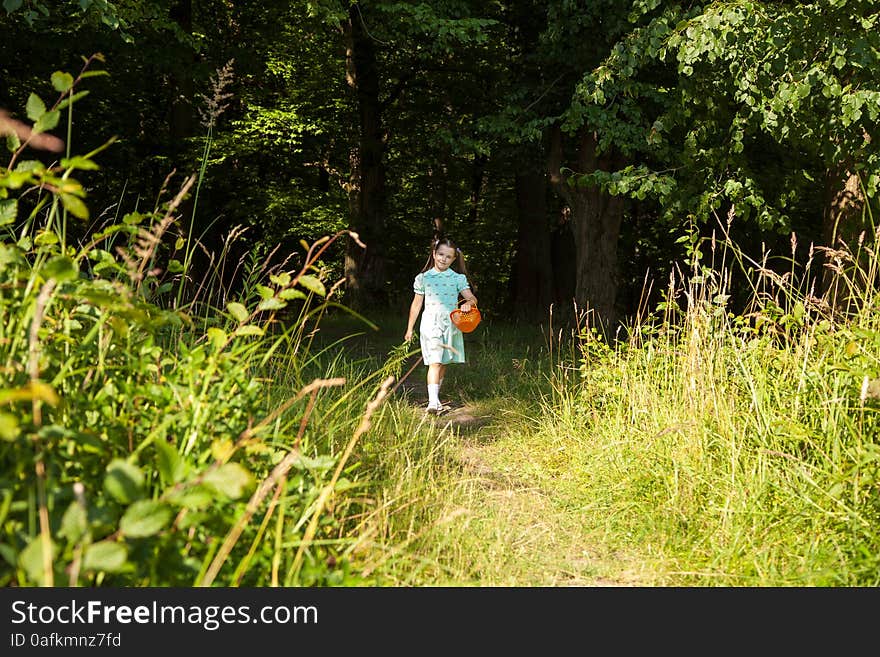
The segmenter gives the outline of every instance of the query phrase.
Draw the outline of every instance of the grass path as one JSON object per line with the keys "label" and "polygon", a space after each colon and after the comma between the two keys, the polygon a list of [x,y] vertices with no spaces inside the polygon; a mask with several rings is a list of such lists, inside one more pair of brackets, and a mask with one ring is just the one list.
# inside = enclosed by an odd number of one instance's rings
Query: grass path
{"label": "grass path", "polygon": [[607,552],[586,529],[583,513],[567,504],[562,494],[544,477],[532,476],[538,461],[530,456],[533,450],[546,449],[541,437],[528,433],[528,418],[522,418],[523,399],[510,398],[502,401],[468,403],[434,420],[438,430],[452,434],[450,452],[457,465],[458,479],[451,488],[458,493],[449,502],[464,520],[451,526],[448,542],[474,552],[461,560],[470,563],[471,584],[488,586],[629,586],[642,584],[643,579],[621,555]]}
{"label": "grass path", "polygon": [[[545,401],[553,388],[549,383],[553,354],[549,352],[540,329],[488,322],[466,338],[468,364],[449,366],[441,397],[453,409],[438,417],[426,415],[425,371],[416,353],[408,359],[402,371],[410,371],[389,403],[394,407],[395,431],[381,450],[397,454],[397,465],[386,466],[389,499],[407,499],[402,517],[394,520],[391,543],[405,546],[406,556],[398,563],[394,583],[421,586],[448,585],[481,586],[622,586],[649,585],[651,580],[634,565],[639,562],[611,548],[595,528],[603,525],[572,491],[578,460],[561,451],[553,431],[536,420],[547,412]],[[379,366],[391,351],[400,348],[400,337],[387,320],[378,333],[369,333],[346,341],[346,358]],[[352,326],[328,324],[325,341],[353,333]]]}

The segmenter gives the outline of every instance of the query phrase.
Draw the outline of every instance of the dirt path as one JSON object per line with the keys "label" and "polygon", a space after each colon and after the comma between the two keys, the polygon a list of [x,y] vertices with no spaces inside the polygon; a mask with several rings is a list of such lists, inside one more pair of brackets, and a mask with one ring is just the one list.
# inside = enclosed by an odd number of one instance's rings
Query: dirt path
{"label": "dirt path", "polygon": [[[453,451],[460,466],[462,485],[469,493],[463,496],[464,514],[470,520],[460,526],[472,545],[481,533],[486,550],[484,572],[503,581],[491,581],[487,585],[545,586],[637,586],[642,579],[628,568],[619,554],[605,554],[585,533],[582,518],[554,497],[554,492],[534,485],[527,476],[529,462],[501,465],[496,454],[505,447],[504,441],[517,439],[504,434],[503,427],[492,414],[473,405],[463,405],[434,419],[439,428],[457,433]],[[474,570],[480,570],[479,560]]]}

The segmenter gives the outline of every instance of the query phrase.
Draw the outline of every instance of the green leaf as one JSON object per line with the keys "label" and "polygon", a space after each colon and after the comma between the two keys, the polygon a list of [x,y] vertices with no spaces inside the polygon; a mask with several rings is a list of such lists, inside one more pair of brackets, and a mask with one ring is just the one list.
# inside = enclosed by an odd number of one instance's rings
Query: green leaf
{"label": "green leaf", "polygon": [[162,438],[154,440],[157,453],[157,465],[161,478],[168,484],[173,484],[181,481],[185,472],[185,464],[182,460],[177,450],[168,442]]}
{"label": "green leaf", "polygon": [[120,521],[120,530],[127,536],[137,538],[151,536],[159,532],[167,526],[173,517],[172,509],[166,503],[153,500],[142,500],[134,503],[127,509]]}
{"label": "green leaf", "polygon": [[74,543],[78,541],[85,533],[88,527],[87,512],[79,502],[73,501],[66,510],[62,518],[59,535],[68,539],[69,542]]}
{"label": "green leaf", "polygon": [[178,273],[182,272],[184,268],[182,264],[179,260],[175,259],[168,260],[167,269],[168,273]]}
{"label": "green leaf", "polygon": [[16,565],[16,553],[14,549],[9,545],[5,543],[0,543],[0,557],[8,564],[13,567],[17,566]]}
{"label": "green leaf", "polygon": [[3,5],[4,8],[7,12],[8,15],[20,8],[23,4],[23,0],[4,0]]}
{"label": "green leaf", "polygon": [[69,91],[73,85],[74,81],[73,76],[65,72],[57,71],[51,75],[51,80],[52,86],[59,92],[63,93]]}
{"label": "green leaf", "polygon": [[57,235],[50,230],[43,230],[38,233],[34,239],[34,244],[37,246],[47,246],[56,244],[60,241]]}
{"label": "green leaf", "polygon": [[115,459],[107,466],[107,473],[104,480],[104,489],[117,501],[124,504],[129,504],[141,498],[143,493],[144,474],[139,468],[121,459]]}
{"label": "green leaf", "polygon": [[21,141],[16,133],[13,132],[6,135],[6,141],[7,149],[11,152],[15,152],[21,145]]}
{"label": "green leaf", "polygon": [[334,487],[334,491],[340,492],[356,488],[361,485],[357,482],[353,482],[348,479],[344,477],[340,477]]}
{"label": "green leaf", "polygon": [[61,160],[61,166],[67,169],[96,170],[100,168],[98,164],[91,160],[82,156],[75,156],[71,158],[65,158]]}
{"label": "green leaf", "polygon": [[320,455],[314,458],[309,457],[301,454],[294,462],[293,465],[298,469],[304,469],[324,471],[328,470],[335,465],[335,460],[333,457],[326,455]]}
{"label": "green leaf", "polygon": [[69,256],[57,255],[48,260],[41,270],[42,275],[47,279],[52,278],[59,282],[64,282],[76,279],[79,273],[77,265]]}
{"label": "green leaf", "polygon": [[324,285],[317,277],[310,275],[304,275],[299,278],[299,284],[315,294],[324,297],[326,294],[326,290]]}
{"label": "green leaf", "polygon": [[83,90],[85,91],[78,92],[67,98],[66,98],[59,103],[56,108],[58,110],[62,110],[90,93],[88,90]]}
{"label": "green leaf", "polygon": [[290,284],[291,278],[290,274],[288,272],[284,272],[276,275],[270,275],[270,281],[275,284],[281,287],[285,287]]}
{"label": "green leaf", "polygon": [[205,486],[199,485],[173,492],[169,497],[170,501],[184,508],[192,510],[203,509],[208,507],[214,503],[216,494]]}
{"label": "green leaf", "polygon": [[127,549],[124,545],[118,542],[109,540],[105,540],[90,545],[85,552],[83,560],[83,568],[92,571],[117,572],[121,571],[124,567],[128,557]]}
{"label": "green leaf", "polygon": [[0,227],[14,222],[17,216],[17,199],[7,199],[5,200],[0,200]]}
{"label": "green leaf", "polygon": [[[38,535],[31,539],[27,546],[19,553],[18,560],[18,564],[26,573],[30,580],[39,584],[43,583],[43,556],[42,537]],[[57,547],[54,543],[50,541],[51,560],[53,561],[58,551]]]}
{"label": "green leaf", "polygon": [[41,162],[37,160],[22,160],[16,165],[15,170],[17,172],[45,172],[45,165]]}
{"label": "green leaf", "polygon": [[306,295],[298,289],[292,288],[287,288],[280,291],[279,296],[282,299],[286,300],[301,299],[305,299]]}
{"label": "green leaf", "polygon": [[16,264],[24,262],[21,251],[17,246],[7,245],[0,242],[0,269],[11,264]]}
{"label": "green leaf", "polygon": [[243,325],[236,329],[233,335],[240,336],[260,336],[264,335],[264,331],[261,327],[251,324],[247,325]]}
{"label": "green leaf", "polygon": [[207,328],[207,334],[213,346],[215,351],[222,349],[226,343],[228,338],[226,332],[219,328],[215,327]]}
{"label": "green leaf", "polygon": [[31,93],[26,104],[26,110],[28,118],[33,121],[37,121],[46,111],[46,106],[37,94]]}
{"label": "green leaf", "polygon": [[254,478],[244,467],[237,463],[227,463],[214,470],[209,471],[203,478],[203,483],[221,493],[232,499],[237,499],[243,495],[254,483]]}
{"label": "green leaf", "polygon": [[40,400],[54,406],[58,404],[60,400],[52,386],[40,381],[33,381],[20,388],[8,389],[0,388],[0,405],[12,402]]}
{"label": "green leaf", "polygon": [[20,428],[18,418],[14,415],[4,412],[0,412],[0,440],[13,441],[20,435]]}
{"label": "green leaf", "polygon": [[67,210],[76,217],[84,220],[89,218],[89,212],[87,206],[77,197],[71,194],[61,193],[61,199],[62,203]]}
{"label": "green leaf", "polygon": [[229,302],[227,305],[227,309],[234,318],[240,323],[247,321],[249,314],[246,308],[243,304],[236,302]]}
{"label": "green leaf", "polygon": [[32,182],[34,178],[30,172],[26,172],[16,171],[11,173],[7,171],[4,176],[5,177],[0,178],[0,187],[12,189],[17,189],[23,186],[24,184]]}
{"label": "green leaf", "polygon": [[286,307],[286,302],[276,298],[269,298],[261,301],[257,308],[258,311],[273,310],[281,309]]}

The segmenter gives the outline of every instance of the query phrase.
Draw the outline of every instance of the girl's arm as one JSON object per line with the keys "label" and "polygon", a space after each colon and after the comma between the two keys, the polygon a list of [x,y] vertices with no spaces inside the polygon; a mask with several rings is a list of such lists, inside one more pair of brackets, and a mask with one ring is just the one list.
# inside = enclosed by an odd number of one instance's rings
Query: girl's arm
{"label": "girl's arm", "polygon": [[462,312],[469,312],[473,306],[477,306],[478,305],[476,296],[472,292],[469,288],[466,288],[459,293],[463,296],[466,302],[460,306]]}
{"label": "girl's arm", "polygon": [[414,294],[413,300],[410,307],[407,329],[405,335],[405,341],[409,342],[412,338],[415,323],[421,310],[424,298],[424,295]]}

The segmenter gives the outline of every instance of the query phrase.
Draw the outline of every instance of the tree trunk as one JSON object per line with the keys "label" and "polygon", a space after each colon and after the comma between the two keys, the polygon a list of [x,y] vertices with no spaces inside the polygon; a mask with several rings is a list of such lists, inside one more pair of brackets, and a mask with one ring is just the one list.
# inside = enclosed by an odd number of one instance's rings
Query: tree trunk
{"label": "tree trunk", "polygon": [[471,170],[471,188],[469,200],[468,224],[472,227],[477,225],[479,214],[479,207],[482,195],[483,186],[485,181],[485,171],[488,158],[485,154],[475,155]]}
{"label": "tree trunk", "polygon": [[[344,260],[344,275],[346,283],[346,299],[355,299],[360,279],[358,269],[361,258],[361,248],[353,239],[347,238]],[[348,205],[348,211],[351,218],[353,229],[358,216],[360,177],[359,148],[353,145],[349,151],[349,179],[346,186]]]}
{"label": "tree trunk", "polygon": [[385,234],[384,216],[385,202],[385,138],[382,123],[382,108],[379,95],[379,74],[372,40],[364,29],[359,6],[354,3],[350,9],[347,27],[348,36],[347,79],[356,91],[359,112],[360,132],[358,148],[358,170],[357,199],[352,226],[366,246],[363,250],[351,240],[348,241],[346,260],[346,286],[349,304],[358,309],[387,302],[385,247],[383,241]]}
{"label": "tree trunk", "polygon": [[[589,325],[604,331],[608,337],[617,321],[616,298],[618,283],[617,260],[617,248],[624,207],[623,197],[609,195],[596,186],[583,187],[570,185],[561,172],[564,156],[562,133],[558,126],[552,126],[550,136],[549,166],[551,181],[570,207],[571,225],[577,256],[575,283],[575,301],[580,312],[587,312]],[[621,164],[617,155],[597,156],[597,134],[584,128],[579,134],[576,169],[578,174],[586,174],[598,170],[617,170]]]}
{"label": "tree trunk", "polygon": [[850,268],[857,249],[856,243],[859,237],[859,233],[865,229],[862,215],[865,203],[865,199],[858,174],[854,172],[852,167],[844,164],[828,170],[825,177],[825,205],[823,211],[823,241],[826,247],[822,280],[822,292],[828,296],[829,304],[838,309],[844,309],[851,298],[851,292],[859,293],[857,288],[850,289],[841,276],[846,276],[853,283],[860,283]]}
{"label": "tree trunk", "polygon": [[540,321],[549,317],[549,311],[553,298],[553,263],[547,213],[547,192],[548,182],[546,174],[541,171],[523,171],[515,175],[515,186],[518,228],[514,272],[514,312],[517,317],[529,321]]}
{"label": "tree trunk", "polygon": [[446,219],[448,199],[448,176],[449,148],[444,146],[440,150],[439,161],[428,170],[429,194],[428,202],[429,212],[436,230],[442,231]]}
{"label": "tree trunk", "polygon": [[[193,172],[194,165],[189,144],[196,131],[196,123],[193,103],[195,99],[194,70],[196,62],[196,54],[191,47],[172,38],[168,44],[174,55],[168,75],[170,102],[168,119],[169,139],[169,155],[172,166],[177,172],[170,186],[172,197],[176,188]],[[193,250],[188,272],[183,283],[187,297],[197,296],[197,291],[204,280],[203,273],[211,270],[221,240],[217,236],[221,229],[206,230],[208,222],[203,220],[196,212],[194,191],[183,199],[176,211],[181,217],[180,226],[188,226],[192,221],[195,235],[200,235],[198,248]],[[170,6],[169,16],[185,34],[191,35],[193,30],[193,13],[192,0],[178,0]],[[165,170],[162,176],[167,176],[171,171]]]}
{"label": "tree trunk", "polygon": [[[195,64],[195,53],[185,44],[176,44],[178,55],[175,59],[176,65],[170,72],[171,91],[172,95],[169,122],[172,153],[179,154],[185,150],[186,140],[194,134],[195,123],[192,103],[195,97],[193,75],[193,68]],[[192,10],[192,0],[178,0],[170,8],[170,18],[176,22],[184,33],[191,34],[193,21]]]}

